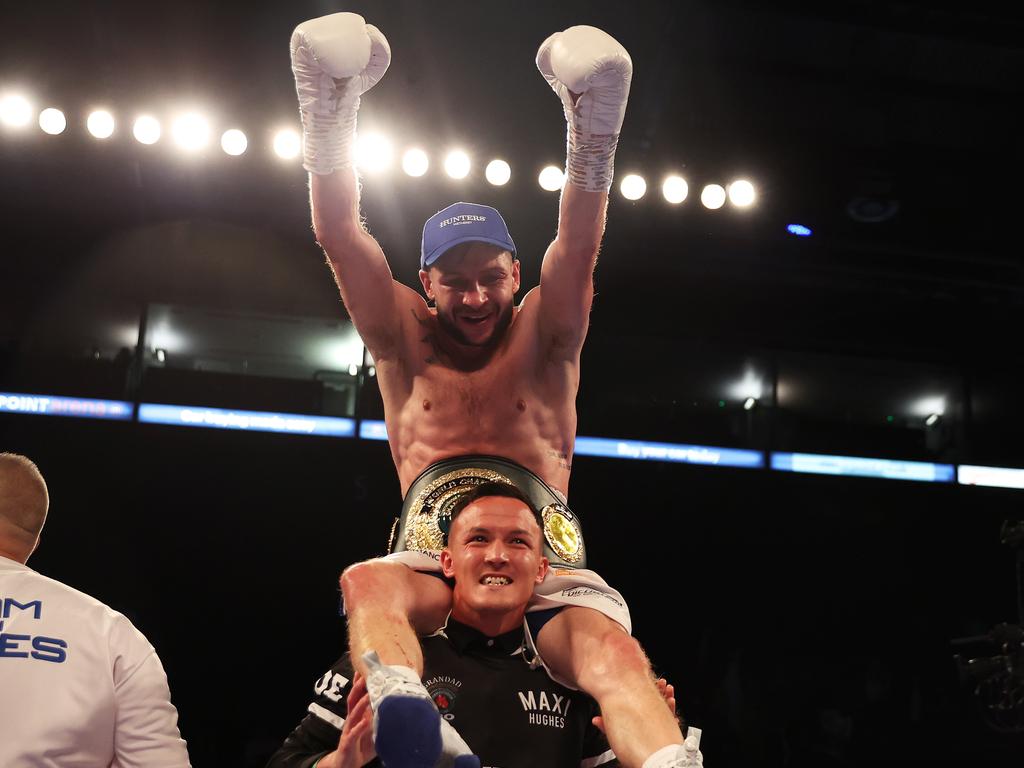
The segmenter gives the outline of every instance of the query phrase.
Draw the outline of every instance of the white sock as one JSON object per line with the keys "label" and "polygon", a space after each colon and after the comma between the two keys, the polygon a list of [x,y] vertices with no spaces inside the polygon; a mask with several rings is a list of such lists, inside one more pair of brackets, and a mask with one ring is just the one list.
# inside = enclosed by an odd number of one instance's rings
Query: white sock
{"label": "white sock", "polygon": [[448,721],[442,718],[441,723],[442,753],[437,764],[437,768],[451,768],[456,756],[473,754],[472,750]]}
{"label": "white sock", "polygon": [[[411,668],[399,665],[382,665],[375,651],[367,651],[362,657],[368,668],[367,688],[370,698],[371,708],[375,713],[382,698],[393,693],[404,696],[417,696],[433,702],[428,691],[424,687],[418,674]],[[442,753],[438,761],[437,768],[450,768],[456,756],[473,754],[472,750],[449,722],[440,717],[440,733],[442,741]]]}
{"label": "white sock", "polygon": [[688,730],[687,738],[683,744],[671,744],[660,749],[648,757],[643,763],[642,768],[698,768],[703,765],[703,757],[699,750],[701,730],[690,726]]}
{"label": "white sock", "polygon": [[422,684],[420,677],[412,668],[399,665],[385,665],[381,663],[376,652],[371,650],[364,653],[363,660],[367,667],[368,672],[367,681],[367,689],[370,700],[371,708],[376,711],[381,699],[387,695],[394,693],[405,696],[415,696],[431,700],[430,695]]}

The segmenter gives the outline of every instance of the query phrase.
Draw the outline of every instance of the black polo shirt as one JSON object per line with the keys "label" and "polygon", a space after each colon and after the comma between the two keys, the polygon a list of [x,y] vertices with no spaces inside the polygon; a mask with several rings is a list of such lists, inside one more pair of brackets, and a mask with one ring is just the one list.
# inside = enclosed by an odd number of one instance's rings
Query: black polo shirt
{"label": "black polo shirt", "polygon": [[[434,635],[422,639],[424,662],[423,682],[440,711],[479,756],[483,766],[494,768],[612,768],[619,765],[603,734],[591,724],[591,718],[599,713],[595,700],[552,681],[543,668],[531,669],[524,646],[522,628],[491,639],[467,625],[449,619],[446,627]],[[269,762],[267,768],[308,768],[321,756],[336,749],[346,711],[346,699],[351,688],[352,668],[347,653],[314,685],[316,695],[307,715]]]}

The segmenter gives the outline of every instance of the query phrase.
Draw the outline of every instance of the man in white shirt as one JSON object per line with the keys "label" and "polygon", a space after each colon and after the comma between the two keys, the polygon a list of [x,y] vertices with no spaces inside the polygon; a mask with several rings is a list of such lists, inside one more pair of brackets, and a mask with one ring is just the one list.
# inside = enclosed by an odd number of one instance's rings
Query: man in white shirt
{"label": "man in white shirt", "polygon": [[37,546],[49,504],[47,485],[33,462],[18,454],[0,453],[0,725],[0,766],[7,768],[185,768],[190,765],[186,747],[178,732],[176,708],[171,703],[166,675],[153,647],[126,617],[87,595],[30,569],[25,563]]}

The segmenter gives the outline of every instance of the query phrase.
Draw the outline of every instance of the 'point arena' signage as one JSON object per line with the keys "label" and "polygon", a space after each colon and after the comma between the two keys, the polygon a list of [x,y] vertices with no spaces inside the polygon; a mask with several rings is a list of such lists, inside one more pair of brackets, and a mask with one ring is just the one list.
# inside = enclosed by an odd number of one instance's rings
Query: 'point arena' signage
{"label": "'point arena' signage", "polygon": [[17,393],[0,392],[0,413],[10,413],[120,420],[131,420],[133,408],[130,402],[85,398],[78,398],[44,395],[28,395]]}

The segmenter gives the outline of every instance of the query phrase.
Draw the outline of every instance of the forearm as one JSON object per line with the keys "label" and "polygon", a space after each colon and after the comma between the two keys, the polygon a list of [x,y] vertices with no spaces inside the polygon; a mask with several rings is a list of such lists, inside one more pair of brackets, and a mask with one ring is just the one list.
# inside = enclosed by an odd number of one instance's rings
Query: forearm
{"label": "forearm", "polygon": [[589,258],[589,269],[592,269],[605,229],[608,192],[590,192],[568,183],[563,188],[560,202],[557,238],[559,248],[568,253],[579,254],[584,258]]}
{"label": "forearm", "polygon": [[350,166],[326,175],[310,173],[310,185],[311,207],[314,231],[318,242],[330,253],[332,246],[342,246],[353,239],[366,234],[361,222],[359,208],[359,186],[355,169]]}

